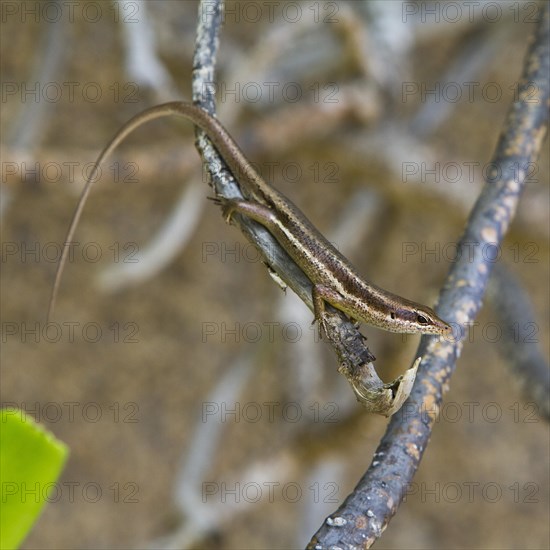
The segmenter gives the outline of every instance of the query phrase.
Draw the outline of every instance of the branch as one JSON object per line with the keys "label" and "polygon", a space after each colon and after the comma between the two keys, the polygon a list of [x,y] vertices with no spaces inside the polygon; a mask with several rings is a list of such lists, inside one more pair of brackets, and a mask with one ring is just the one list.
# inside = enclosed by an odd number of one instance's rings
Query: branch
{"label": "branch", "polygon": [[509,270],[502,266],[497,266],[492,276],[488,291],[488,297],[503,326],[512,327],[517,326],[517,332],[514,328],[514,338],[500,338],[497,345],[502,357],[509,365],[520,381],[524,394],[527,399],[535,402],[538,412],[545,420],[550,420],[550,370],[538,344],[535,333],[532,329],[537,327],[533,321],[535,317],[532,305],[528,295],[518,280]]}
{"label": "branch", "polygon": [[[365,338],[354,324],[342,313],[332,308],[327,308],[328,341],[333,347],[339,359],[339,372],[343,373],[351,384],[358,399],[369,411],[389,416],[399,409],[409,393],[415,378],[418,361],[401,376],[387,385],[379,378],[372,363],[375,358],[365,344]],[[222,0],[213,1],[201,1],[199,8],[199,19],[193,67],[193,101],[211,114],[215,115],[214,90],[214,79],[215,59],[219,43],[219,32],[222,16]],[[287,284],[313,312],[312,283],[267,230],[260,225],[244,217],[236,216],[238,224],[245,237],[259,248],[271,273],[285,289]],[[228,198],[243,198],[238,185],[213,146],[201,130],[196,129],[196,146],[204,162],[216,194]]]}
{"label": "branch", "polygon": [[[532,38],[525,62],[517,101],[512,104],[493,158],[495,170],[485,185],[472,211],[465,231],[459,245],[462,251],[475,243],[473,259],[466,254],[452,267],[440,296],[438,314],[462,327],[475,318],[480,308],[492,265],[489,259],[483,257],[482,251],[486,245],[499,245],[515,213],[521,192],[525,186],[526,168],[536,159],[547,129],[549,92],[549,39],[548,4]],[[335,513],[329,516],[311,540],[307,548],[369,548],[381,535],[396,512],[405,492],[415,473],[428,443],[444,391],[447,387],[461,348],[462,335],[453,342],[438,342],[432,337],[423,337],[417,354],[424,358],[413,391],[398,414],[393,416],[374,456],[374,460],[353,491]],[[532,89],[536,90],[536,97],[532,97]]]}
{"label": "branch", "polygon": [[[66,61],[65,48],[68,27],[63,19],[53,20],[43,30],[42,42],[36,49],[36,54],[30,74],[25,78],[25,82],[34,82],[41,83],[56,82],[63,78],[63,72]],[[24,101],[13,127],[9,133],[7,141],[16,151],[21,151],[26,155],[39,146],[45,134],[45,128],[48,117],[52,116],[54,101]],[[56,9],[62,10],[60,1],[56,0]]]}
{"label": "branch", "polygon": [[[128,75],[135,80],[138,85],[151,89],[155,94],[158,103],[167,102],[173,100],[181,95],[169,72],[156,52],[156,37],[147,3],[142,3],[140,7],[141,17],[129,20],[122,18],[122,35],[124,42],[124,59],[125,69]],[[121,9],[123,13],[127,8],[129,13],[132,11],[131,0],[121,0]]]}

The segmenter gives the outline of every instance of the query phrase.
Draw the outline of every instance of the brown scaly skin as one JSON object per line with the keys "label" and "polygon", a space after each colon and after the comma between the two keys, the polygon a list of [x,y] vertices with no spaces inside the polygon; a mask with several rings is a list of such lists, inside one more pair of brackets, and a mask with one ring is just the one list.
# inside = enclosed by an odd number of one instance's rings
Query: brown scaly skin
{"label": "brown scaly skin", "polygon": [[[219,198],[226,218],[229,222],[233,213],[242,214],[265,226],[309,278],[313,285],[312,295],[316,320],[324,327],[324,312],[326,303],[344,312],[352,318],[391,332],[447,335],[451,333],[451,327],[436,315],[431,308],[411,301],[391,293],[363,280],[345,257],[320,233],[294,204],[280,192],[266,183],[254,169],[233,139],[218,121],[203,110],[189,103],[173,102],[157,106],[140,113],[123,126],[101,153],[83,191],[65,241],[70,243],[98,168],[102,161],[128,134],[148,120],[171,115],[181,116],[191,121],[204,131],[232,172],[247,200],[230,200]],[[67,243],[59,265],[50,303],[50,316],[53,309],[61,275],[68,250]]]}

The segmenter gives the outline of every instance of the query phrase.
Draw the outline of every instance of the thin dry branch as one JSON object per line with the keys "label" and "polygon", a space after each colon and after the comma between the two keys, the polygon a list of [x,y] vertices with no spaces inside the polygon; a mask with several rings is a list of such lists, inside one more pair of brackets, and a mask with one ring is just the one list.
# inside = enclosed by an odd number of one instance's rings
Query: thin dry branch
{"label": "thin dry branch", "polygon": [[[64,21],[56,20],[47,25],[40,45],[36,50],[36,54],[30,74],[26,81],[41,83],[55,82],[62,78],[65,67],[66,53],[65,46],[68,29]],[[28,101],[23,104],[8,137],[8,141],[14,150],[23,151],[26,156],[41,143],[45,134],[44,130],[52,113],[54,102],[50,101]],[[56,0],[58,5],[57,9],[61,10],[60,1]]]}
{"label": "thin dry branch", "polygon": [[[438,314],[461,327],[474,319],[480,309],[492,266],[491,261],[480,252],[486,244],[498,245],[502,240],[515,213],[521,193],[525,186],[526,171],[530,163],[535,161],[547,131],[550,69],[548,4],[546,5],[527,52],[517,101],[512,104],[493,158],[493,176],[486,183],[470,215],[467,226],[460,242],[462,251],[474,244],[476,252],[473,259],[466,254],[452,267],[440,296]],[[396,512],[405,492],[415,473],[428,443],[443,393],[447,387],[461,349],[460,339],[434,347],[434,339],[423,337],[418,352],[424,359],[411,395],[398,414],[394,415],[377,449],[372,463],[353,491],[336,511],[328,517],[309,543],[308,548],[369,548],[381,535]],[[529,97],[534,88],[537,97]]]}
{"label": "thin dry branch", "polygon": [[503,326],[513,327],[513,338],[501,338],[497,345],[503,359],[510,367],[520,382],[526,399],[532,401],[541,417],[550,420],[550,370],[547,362],[538,343],[534,313],[530,298],[519,280],[507,269],[503,266],[497,266],[492,276],[488,291],[488,297]]}
{"label": "thin dry branch", "polygon": [[[389,416],[399,409],[409,393],[415,378],[418,360],[402,376],[385,385],[377,374],[372,363],[376,359],[365,344],[365,338],[343,313],[331,308],[327,312],[328,339],[339,359],[339,371],[346,376],[360,402],[370,411]],[[219,42],[218,36],[222,17],[223,2],[202,2],[199,6],[199,21],[193,66],[193,101],[211,114],[215,114],[215,107],[213,90],[215,61]],[[244,217],[236,216],[238,224],[245,236],[259,248],[271,273],[276,276],[282,286],[288,285],[306,304],[313,311],[311,282],[267,230],[258,224]],[[243,198],[238,185],[210,142],[201,130],[197,129],[196,145],[211,177],[211,182],[216,194],[229,198]]]}

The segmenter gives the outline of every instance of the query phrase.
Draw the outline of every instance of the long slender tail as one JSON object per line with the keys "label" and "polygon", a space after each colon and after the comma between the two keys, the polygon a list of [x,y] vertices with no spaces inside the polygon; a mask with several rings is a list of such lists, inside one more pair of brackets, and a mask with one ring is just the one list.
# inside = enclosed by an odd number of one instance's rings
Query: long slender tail
{"label": "long slender tail", "polygon": [[[121,127],[99,155],[85,184],[68,229],[56,273],[50,299],[47,318],[49,322],[52,318],[60,285],[61,279],[67,259],[70,247],[72,241],[86,202],[99,169],[103,162],[112,152],[128,135],[148,121],[168,116],[178,115],[193,119],[192,114],[187,112],[189,109],[199,111],[199,109],[190,104],[185,104],[181,102],[170,102],[150,108],[136,115]],[[182,105],[186,107],[182,111]]]}

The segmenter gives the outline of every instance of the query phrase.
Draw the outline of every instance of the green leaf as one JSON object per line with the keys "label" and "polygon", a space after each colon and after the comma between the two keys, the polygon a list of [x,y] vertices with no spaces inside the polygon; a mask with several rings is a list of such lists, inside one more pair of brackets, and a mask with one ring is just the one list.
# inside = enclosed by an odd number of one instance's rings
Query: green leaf
{"label": "green leaf", "polygon": [[52,433],[36,423],[34,419],[22,411],[14,408],[0,409],[0,485],[1,489],[0,538],[0,549],[5,550],[18,548],[37,519],[61,472],[68,455],[68,449],[66,445],[55,438]]}

